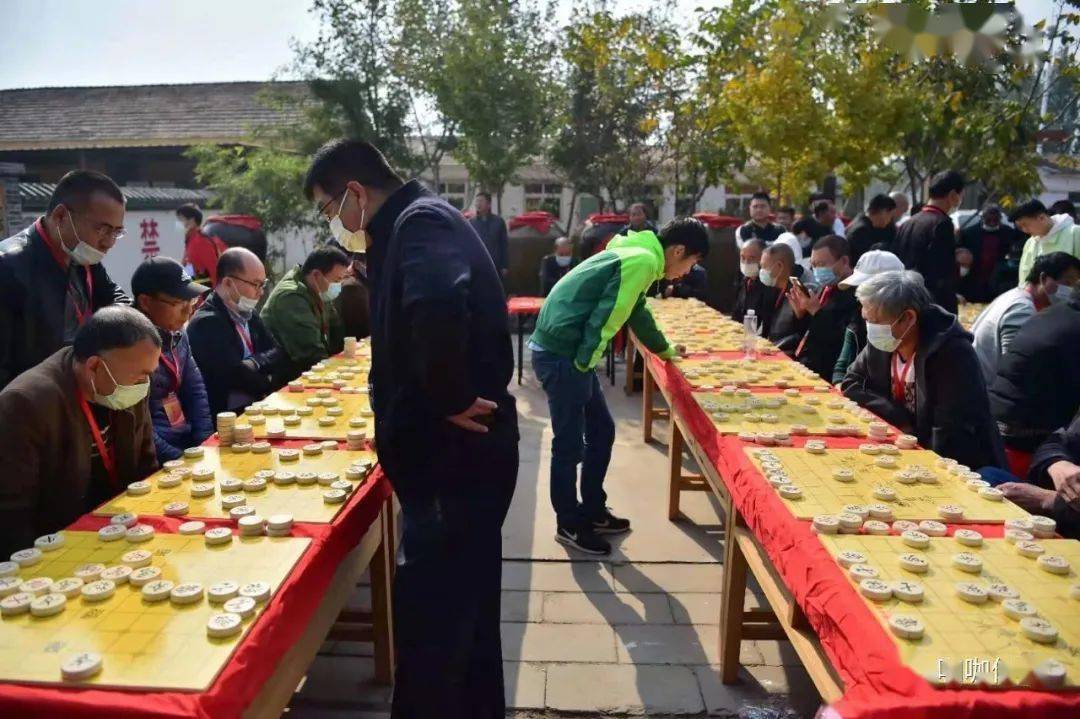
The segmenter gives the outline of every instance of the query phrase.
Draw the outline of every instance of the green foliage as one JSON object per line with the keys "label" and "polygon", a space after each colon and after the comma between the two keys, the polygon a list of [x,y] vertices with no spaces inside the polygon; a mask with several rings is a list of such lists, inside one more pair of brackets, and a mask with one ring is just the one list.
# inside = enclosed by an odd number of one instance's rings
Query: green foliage
{"label": "green foliage", "polygon": [[456,128],[458,140],[453,154],[468,170],[472,181],[501,195],[502,188],[538,150],[548,121],[551,92],[550,67],[553,49],[547,30],[551,23],[553,7],[534,0],[461,0],[451,3],[433,3],[400,0],[399,17],[415,19],[404,34],[401,50],[410,76],[421,90],[432,98],[441,115]]}

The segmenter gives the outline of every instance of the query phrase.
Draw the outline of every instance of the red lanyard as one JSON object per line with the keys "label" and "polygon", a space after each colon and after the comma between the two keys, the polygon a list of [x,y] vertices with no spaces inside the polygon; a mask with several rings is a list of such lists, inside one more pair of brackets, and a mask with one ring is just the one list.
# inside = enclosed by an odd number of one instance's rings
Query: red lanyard
{"label": "red lanyard", "polygon": [[174,382],[173,386],[170,391],[175,391],[179,389],[181,382],[179,359],[174,348],[171,354],[172,360],[163,352],[161,353],[160,360],[173,376]]}
{"label": "red lanyard", "polygon": [[[87,292],[87,303],[85,308],[81,307],[77,298],[78,292],[70,278],[67,290],[72,296],[72,303],[76,316],[77,322],[80,328],[93,313],[93,281],[89,266],[84,266],[85,277]],[[69,271],[69,261],[58,248],[54,246],[53,242],[40,218],[35,222],[35,228],[58,265],[65,272]]]}
{"label": "red lanyard", "polygon": [[774,305],[774,309],[778,309],[781,305],[786,296],[786,290],[779,292],[776,300]]}
{"label": "red lanyard", "polygon": [[248,350],[250,354],[255,355],[252,339],[248,331],[242,327],[239,323],[233,321],[234,326],[243,343]]}
{"label": "red lanyard", "polygon": [[103,465],[109,477],[112,486],[115,491],[119,491],[119,483],[113,454],[111,450],[105,443],[95,417],[81,389],[76,387],[77,396],[83,413],[88,423],[94,441],[97,447]]}
{"label": "red lanyard", "polygon": [[905,397],[905,388],[907,376],[915,362],[915,354],[913,354],[901,371],[899,366],[900,362],[899,352],[894,352],[892,358],[891,367],[892,371],[893,391],[894,398],[898,401],[904,401]]}
{"label": "red lanyard", "polygon": [[924,212],[935,212],[939,213],[943,216],[947,217],[947,213],[943,210],[935,206],[931,205],[925,205],[921,211]]}

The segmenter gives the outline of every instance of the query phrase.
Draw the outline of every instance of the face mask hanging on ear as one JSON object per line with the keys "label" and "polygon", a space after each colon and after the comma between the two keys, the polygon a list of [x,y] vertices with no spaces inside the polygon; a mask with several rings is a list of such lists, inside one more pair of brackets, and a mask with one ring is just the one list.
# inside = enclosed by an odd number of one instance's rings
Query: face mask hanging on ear
{"label": "face mask hanging on ear", "polygon": [[74,235],[77,242],[76,246],[71,250],[63,243],[62,238],[60,243],[66,254],[68,254],[72,261],[80,265],[87,266],[99,264],[103,260],[105,253],[91,246],[80,239],[75,228],[71,212],[69,211],[67,215]]}
{"label": "face mask hanging on ear", "polygon": [[365,252],[367,248],[367,234],[363,227],[366,216],[366,208],[361,207],[361,229],[354,231],[346,229],[340,217],[344,203],[349,195],[347,188],[339,203],[338,213],[329,221],[329,228],[336,241],[349,252]]}

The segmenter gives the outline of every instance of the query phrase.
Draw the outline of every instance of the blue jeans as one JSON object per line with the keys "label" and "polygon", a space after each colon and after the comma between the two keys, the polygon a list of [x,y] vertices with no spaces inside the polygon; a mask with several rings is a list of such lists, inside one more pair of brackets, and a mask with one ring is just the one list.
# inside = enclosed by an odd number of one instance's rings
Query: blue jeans
{"label": "blue jeans", "polygon": [[[615,434],[615,427],[595,371],[580,372],[570,359],[545,350],[532,349],[533,369],[547,396],[552,425],[550,496],[560,526],[575,528],[602,514],[605,510],[606,498],[603,483],[610,460]],[[581,463],[581,503],[578,502],[578,467]]]}

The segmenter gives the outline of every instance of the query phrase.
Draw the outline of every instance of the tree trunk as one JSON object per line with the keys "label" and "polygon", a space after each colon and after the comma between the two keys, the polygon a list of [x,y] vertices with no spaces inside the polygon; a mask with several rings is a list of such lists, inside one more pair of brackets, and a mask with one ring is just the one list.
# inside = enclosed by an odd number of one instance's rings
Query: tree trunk
{"label": "tree trunk", "polygon": [[572,197],[568,215],[566,230],[568,235],[572,234],[575,222],[575,209],[577,200],[579,193],[576,187],[575,187],[572,193]]}

